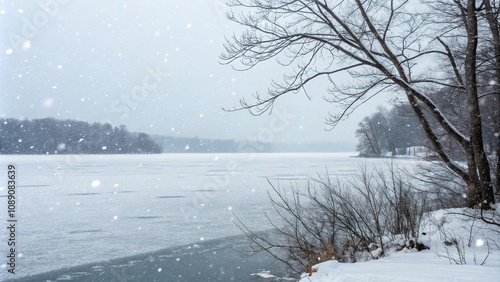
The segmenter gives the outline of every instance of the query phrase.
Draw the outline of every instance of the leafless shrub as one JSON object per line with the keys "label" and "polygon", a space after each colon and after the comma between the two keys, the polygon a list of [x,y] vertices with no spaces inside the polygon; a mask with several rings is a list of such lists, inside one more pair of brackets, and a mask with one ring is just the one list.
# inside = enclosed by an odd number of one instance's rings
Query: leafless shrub
{"label": "leafless shrub", "polygon": [[443,242],[443,250],[437,250],[436,253],[439,257],[444,257],[449,260],[450,264],[454,263],[460,265],[467,264],[465,252],[465,247],[464,240],[458,236],[448,231],[440,229],[440,238]]}
{"label": "leafless shrub", "polygon": [[388,251],[414,247],[422,217],[427,210],[427,202],[426,193],[418,191],[391,163],[387,168],[369,168],[365,166],[360,167],[359,173],[346,180],[333,179],[328,176],[320,176],[308,182],[307,188],[301,190],[296,184],[286,190],[270,182],[273,192],[269,195],[277,215],[277,220],[268,215],[267,219],[274,228],[272,234],[264,234],[253,232],[242,221],[236,223],[251,241],[249,253],[264,251],[288,265],[298,273],[310,270],[312,266],[322,261],[334,259],[343,262],[354,262],[375,259],[387,255]]}

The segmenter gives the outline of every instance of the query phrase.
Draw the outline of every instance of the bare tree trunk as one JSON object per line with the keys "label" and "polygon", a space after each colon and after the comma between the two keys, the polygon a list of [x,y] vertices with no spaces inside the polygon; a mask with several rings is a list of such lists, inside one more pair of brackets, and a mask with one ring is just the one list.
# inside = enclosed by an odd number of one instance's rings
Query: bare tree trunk
{"label": "bare tree trunk", "polygon": [[494,96],[491,102],[495,103],[497,110],[492,113],[493,115],[494,124],[493,128],[495,132],[496,158],[496,184],[495,182],[496,189],[496,193],[500,194],[500,84],[500,28],[498,20],[499,7],[493,7],[490,0],[485,0],[484,2],[486,13],[486,17],[492,36],[493,46],[495,59],[494,62],[495,77],[494,92]]}
{"label": "bare tree trunk", "polygon": [[[471,199],[469,203],[481,203],[481,207],[488,208],[484,206],[494,202],[492,182],[491,181],[491,173],[489,163],[484,149],[482,127],[481,114],[479,104],[477,78],[477,69],[476,64],[477,60],[478,28],[476,2],[475,0],[469,0],[467,4],[467,21],[466,25],[467,37],[467,41],[465,59],[465,89],[467,100],[470,129],[470,151],[472,160],[469,161],[469,166],[468,171],[473,181],[477,174],[479,187],[475,187],[480,193],[474,193],[473,197],[482,197],[479,199]],[[475,162],[475,166],[471,166],[472,162]]]}
{"label": "bare tree trunk", "polygon": [[[500,198],[500,136],[497,136],[496,139],[496,144],[497,148],[495,153],[496,157],[496,166],[495,177],[496,179],[495,184],[496,188],[495,192],[497,196],[497,199]],[[500,132],[500,131],[497,130],[496,133]],[[500,135],[500,134],[496,134],[499,135]]]}

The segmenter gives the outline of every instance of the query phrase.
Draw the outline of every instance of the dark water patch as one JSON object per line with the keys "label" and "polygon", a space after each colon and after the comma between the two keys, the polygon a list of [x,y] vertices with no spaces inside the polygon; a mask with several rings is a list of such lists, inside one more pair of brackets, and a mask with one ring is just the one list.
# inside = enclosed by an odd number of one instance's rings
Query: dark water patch
{"label": "dark water patch", "polygon": [[66,194],[64,195],[71,196],[85,196],[98,195],[102,193],[95,193],[89,192],[87,193],[78,193]]}
{"label": "dark water patch", "polygon": [[121,191],[115,191],[110,193],[115,194],[120,194],[133,193],[137,191],[123,190]]}
{"label": "dark water patch", "polygon": [[[234,236],[220,239],[204,241],[189,245],[165,249],[153,252],[84,265],[62,269],[22,278],[14,281],[30,282],[39,281],[57,281],[67,279],[74,281],[166,281],[193,282],[202,281],[206,282],[217,281],[232,281],[247,282],[270,281],[298,281],[290,279],[287,275],[290,271],[276,261],[263,254],[258,254],[248,257],[243,256],[234,248],[240,248],[247,245],[246,237],[241,236]],[[255,275],[263,272],[276,278],[265,278]]]}
{"label": "dark water patch", "polygon": [[186,191],[193,192],[217,192],[222,191],[224,190],[216,189],[197,189],[193,190],[188,190]]}
{"label": "dark water patch", "polygon": [[163,199],[178,198],[185,198],[185,196],[180,196],[174,195],[176,196],[159,196],[155,198]]}
{"label": "dark water patch", "polygon": [[275,180],[290,181],[294,181],[299,180],[301,181],[310,180],[309,178],[299,177],[278,177],[280,178],[275,178]]}
{"label": "dark water patch", "polygon": [[87,230],[73,231],[67,232],[70,234],[79,234],[90,233],[94,233],[103,232],[103,230],[101,229],[90,229],[92,230]]}
{"label": "dark water patch", "polygon": [[164,216],[136,216],[134,217],[126,217],[124,218],[135,219],[155,219],[164,218]]}

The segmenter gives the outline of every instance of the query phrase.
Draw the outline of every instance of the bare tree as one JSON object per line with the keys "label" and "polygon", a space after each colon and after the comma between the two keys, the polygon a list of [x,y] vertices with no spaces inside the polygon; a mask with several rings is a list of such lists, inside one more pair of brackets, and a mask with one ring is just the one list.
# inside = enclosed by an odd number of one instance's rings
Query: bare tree
{"label": "bare tree", "polygon": [[[292,69],[280,82],[274,82],[266,96],[255,94],[252,102],[240,100],[240,106],[229,110],[249,109],[252,114],[258,115],[271,110],[275,101],[286,94],[305,91],[310,82],[323,77],[331,81],[327,101],[342,105],[344,110],[340,113],[327,118],[327,123],[333,127],[361,104],[383,91],[399,92],[399,97],[409,102],[435,152],[443,163],[466,183],[468,188],[468,206],[489,209],[494,201],[491,164],[488,160],[483,143],[483,128],[479,98],[477,74],[480,70],[477,56],[478,42],[490,38],[497,25],[498,17],[493,17],[491,30],[480,28],[482,23],[490,17],[487,6],[493,6],[490,2],[481,4],[474,0],[434,1],[427,3],[418,3],[407,0],[346,0],[342,1],[308,0],[233,0],[229,2],[232,11],[228,13],[228,19],[248,28],[240,35],[228,39],[222,59],[226,63],[248,69],[262,62],[273,59]],[[442,87],[457,89],[467,106],[463,118],[469,126],[467,131],[460,130],[446,115],[430,96]],[[442,131],[462,147],[467,156],[467,167],[462,166],[450,157],[437,135],[437,131]],[[335,80],[338,73],[348,73],[353,79],[344,85]],[[444,70],[432,68],[432,62],[446,62]]]}
{"label": "bare tree", "polygon": [[373,124],[370,119],[370,117],[366,117],[358,124],[358,128],[356,131],[356,136],[359,142],[357,148],[360,153],[360,156],[367,157],[380,157],[383,153],[381,149],[378,141],[376,132],[373,128]]}

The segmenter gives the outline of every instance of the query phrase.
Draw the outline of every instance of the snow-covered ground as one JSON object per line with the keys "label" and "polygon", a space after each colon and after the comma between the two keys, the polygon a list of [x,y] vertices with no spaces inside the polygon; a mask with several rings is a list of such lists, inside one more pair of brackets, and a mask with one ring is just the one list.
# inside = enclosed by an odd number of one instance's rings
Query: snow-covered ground
{"label": "snow-covered ground", "polygon": [[430,248],[429,250],[417,251],[413,249],[393,253],[378,260],[350,264],[330,261],[318,264],[314,268],[318,271],[310,276],[304,274],[300,282],[380,281],[437,281],[499,281],[500,273],[500,227],[486,224],[480,220],[474,219],[463,214],[471,215],[467,209],[451,209],[449,210],[441,210],[428,214],[421,228],[420,241]]}
{"label": "snow-covered ground", "polygon": [[[282,184],[291,181],[306,181],[310,175],[324,174],[327,168],[330,175],[339,176],[349,175],[356,171],[358,165],[365,161],[369,164],[382,165],[389,160],[352,158],[354,153],[330,154],[173,154],[151,155],[58,155],[36,156],[0,156],[0,198],[0,208],[5,215],[7,209],[6,188],[7,164],[15,164],[17,173],[17,194],[19,198],[17,210],[17,245],[19,250],[15,278],[62,268],[154,251],[170,247],[191,244],[206,240],[241,234],[232,221],[235,214],[251,227],[263,231],[269,227],[263,219],[263,213],[272,209],[267,195],[269,187],[266,177],[274,181],[279,178]],[[413,167],[417,160],[396,160],[398,166]],[[0,281],[6,278],[5,261],[0,261],[1,268]],[[0,242],[6,242],[7,231],[4,223],[2,227]],[[2,243],[1,252],[5,252],[6,244]]]}

